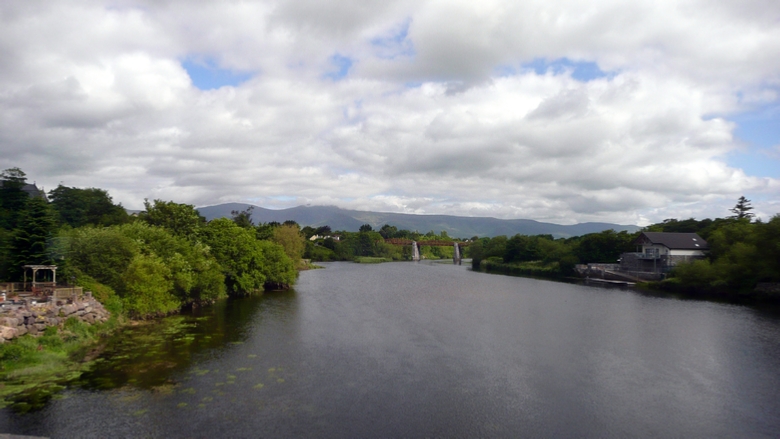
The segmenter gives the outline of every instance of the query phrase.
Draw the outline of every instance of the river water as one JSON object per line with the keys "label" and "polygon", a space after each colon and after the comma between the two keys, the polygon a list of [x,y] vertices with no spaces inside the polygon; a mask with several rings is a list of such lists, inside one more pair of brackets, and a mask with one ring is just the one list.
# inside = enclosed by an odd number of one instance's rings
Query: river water
{"label": "river water", "polygon": [[326,269],[302,272],[296,290],[225,302],[207,309],[124,331],[113,339],[93,367],[56,396],[27,413],[9,408],[0,410],[0,433],[63,437],[216,437],[247,438],[314,437],[355,438],[390,437],[599,437],[681,437],[692,438],[777,437],[780,433],[780,314],[742,306],[659,297],[624,289],[611,289],[480,273],[452,264],[406,262],[369,265],[330,262]]}

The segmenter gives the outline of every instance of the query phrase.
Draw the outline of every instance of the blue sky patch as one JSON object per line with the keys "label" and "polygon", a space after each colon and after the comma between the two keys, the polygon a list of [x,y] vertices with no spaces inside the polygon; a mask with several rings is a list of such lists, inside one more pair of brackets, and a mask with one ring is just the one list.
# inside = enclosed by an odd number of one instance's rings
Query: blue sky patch
{"label": "blue sky patch", "polygon": [[401,26],[385,35],[370,40],[370,44],[374,47],[377,57],[385,59],[394,59],[400,57],[412,57],[415,53],[411,40],[408,39],[408,33],[411,20],[406,20]]}
{"label": "blue sky patch", "polygon": [[[523,67],[527,69],[532,69],[536,74],[541,75],[551,72],[556,75],[562,74],[567,71],[571,71],[571,77],[582,82],[587,82],[592,80],[610,76],[599,68],[598,64],[594,62],[573,61],[566,58],[562,58],[550,61],[543,58],[535,58],[532,62],[524,64]],[[509,67],[502,67],[504,73],[509,73]]]}
{"label": "blue sky patch", "polygon": [[182,66],[188,73],[194,86],[201,90],[209,90],[218,89],[224,86],[231,86],[235,87],[251,78],[253,74],[242,72],[236,72],[232,70],[219,68],[213,60],[197,61],[190,59],[181,62]]}
{"label": "blue sky patch", "polygon": [[749,112],[741,114],[728,118],[738,125],[733,134],[747,145],[747,150],[731,152],[727,157],[727,161],[730,166],[741,168],[749,175],[764,177],[780,178],[780,151],[773,148],[780,145],[780,105],[774,104]]}
{"label": "blue sky patch", "polygon": [[327,78],[337,81],[347,76],[350,69],[354,63],[352,59],[348,57],[336,53],[330,57],[330,62],[335,68],[335,70],[323,75]]}

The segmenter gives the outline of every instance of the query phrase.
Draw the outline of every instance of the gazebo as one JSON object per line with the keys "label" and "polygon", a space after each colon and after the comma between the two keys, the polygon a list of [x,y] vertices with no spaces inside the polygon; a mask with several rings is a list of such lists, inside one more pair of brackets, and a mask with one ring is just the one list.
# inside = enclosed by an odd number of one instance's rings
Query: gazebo
{"label": "gazebo", "polygon": [[[23,265],[24,273],[24,284],[26,290],[27,282],[27,275],[29,270],[33,271],[32,272],[31,282],[32,284],[32,290],[35,291],[37,285],[42,284],[48,287],[52,287],[56,286],[56,271],[58,267],[55,265]],[[45,281],[41,282],[37,280],[38,276],[38,270],[47,270],[51,272],[51,281]]]}

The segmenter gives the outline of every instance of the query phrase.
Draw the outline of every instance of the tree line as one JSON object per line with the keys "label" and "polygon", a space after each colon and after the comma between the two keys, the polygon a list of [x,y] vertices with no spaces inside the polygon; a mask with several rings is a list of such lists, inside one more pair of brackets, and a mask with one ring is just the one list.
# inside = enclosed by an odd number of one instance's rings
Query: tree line
{"label": "tree line", "polygon": [[606,231],[576,237],[555,239],[550,235],[478,238],[468,249],[474,268],[524,274],[557,277],[573,276],[575,264],[598,263],[617,263],[621,253],[636,251],[634,242],[641,232],[696,233],[708,242],[710,250],[704,259],[677,265],[669,274],[667,279],[653,286],[676,292],[715,295],[751,295],[757,284],[764,282],[780,282],[780,214],[765,222],[754,217],[750,200],[742,196],[731,210],[732,215],[722,218],[697,220],[693,218],[683,220],[669,219],[650,225],[635,233]]}
{"label": "tree line", "polygon": [[144,203],[145,210],[133,217],[119,204],[115,204],[107,192],[96,188],[82,189],[60,185],[47,195],[26,192],[26,175],[19,168],[10,168],[0,173],[0,279],[17,281],[23,278],[23,265],[57,265],[59,278],[91,290],[112,311],[139,317],[172,312],[186,305],[209,302],[228,295],[241,295],[265,289],[285,288],[294,284],[305,246],[304,238],[296,224],[267,225],[258,228],[246,223],[240,215],[207,222],[192,205],[159,200]]}
{"label": "tree line", "polygon": [[[386,224],[376,231],[367,223],[357,232],[333,231],[327,226],[302,228],[293,221],[253,224],[251,208],[232,212],[232,217],[206,221],[192,205],[159,200],[144,201],[144,211],[133,217],[103,189],[58,186],[47,195],[25,193],[26,175],[16,167],[0,172],[0,279],[20,280],[23,265],[57,264],[62,278],[91,289],[109,307],[137,316],[171,312],[185,305],[212,301],[218,298],[272,288],[284,288],[293,284],[305,258],[317,261],[354,260],[363,256],[394,260],[411,260],[411,247],[386,244],[385,239],[400,238],[413,240],[468,241],[463,257],[472,258],[473,268],[554,277],[572,276],[576,263],[616,263],[621,253],[634,251],[637,233],[606,231],[556,240],[552,235],[476,237],[466,240],[449,237],[447,233],[408,231]],[[659,287],[675,290],[712,292],[749,291],[760,282],[780,282],[780,214],[765,222],[754,219],[749,200],[741,196],[729,217],[712,219],[670,219],[645,227],[643,231],[697,233],[711,245],[707,259],[679,265]],[[428,259],[453,258],[453,247],[422,246],[421,255]]]}
{"label": "tree line", "polygon": [[[425,233],[403,229],[399,229],[395,226],[385,224],[376,232],[370,224],[365,224],[360,227],[358,232],[338,231],[333,232],[328,225],[317,228],[307,226],[302,229],[303,234],[307,238],[305,257],[317,261],[351,261],[363,257],[381,258],[387,260],[412,260],[411,246],[402,246],[389,244],[384,241],[391,238],[399,238],[417,241],[463,241],[462,239],[449,237],[446,231],[442,231],[438,234],[432,231]],[[454,247],[422,246],[420,250],[421,256],[427,259],[442,259],[453,258]],[[314,241],[307,239],[319,235],[320,238]]]}

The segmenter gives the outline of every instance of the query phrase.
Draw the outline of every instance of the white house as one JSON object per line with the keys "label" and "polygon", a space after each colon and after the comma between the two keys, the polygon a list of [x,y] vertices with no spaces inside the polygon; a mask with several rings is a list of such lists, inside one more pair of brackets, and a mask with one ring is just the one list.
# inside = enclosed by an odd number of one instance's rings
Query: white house
{"label": "white house", "polygon": [[621,271],[667,271],[680,262],[703,258],[709,249],[707,242],[695,233],[644,232],[633,242],[637,247],[637,253],[624,253],[621,257]]}

